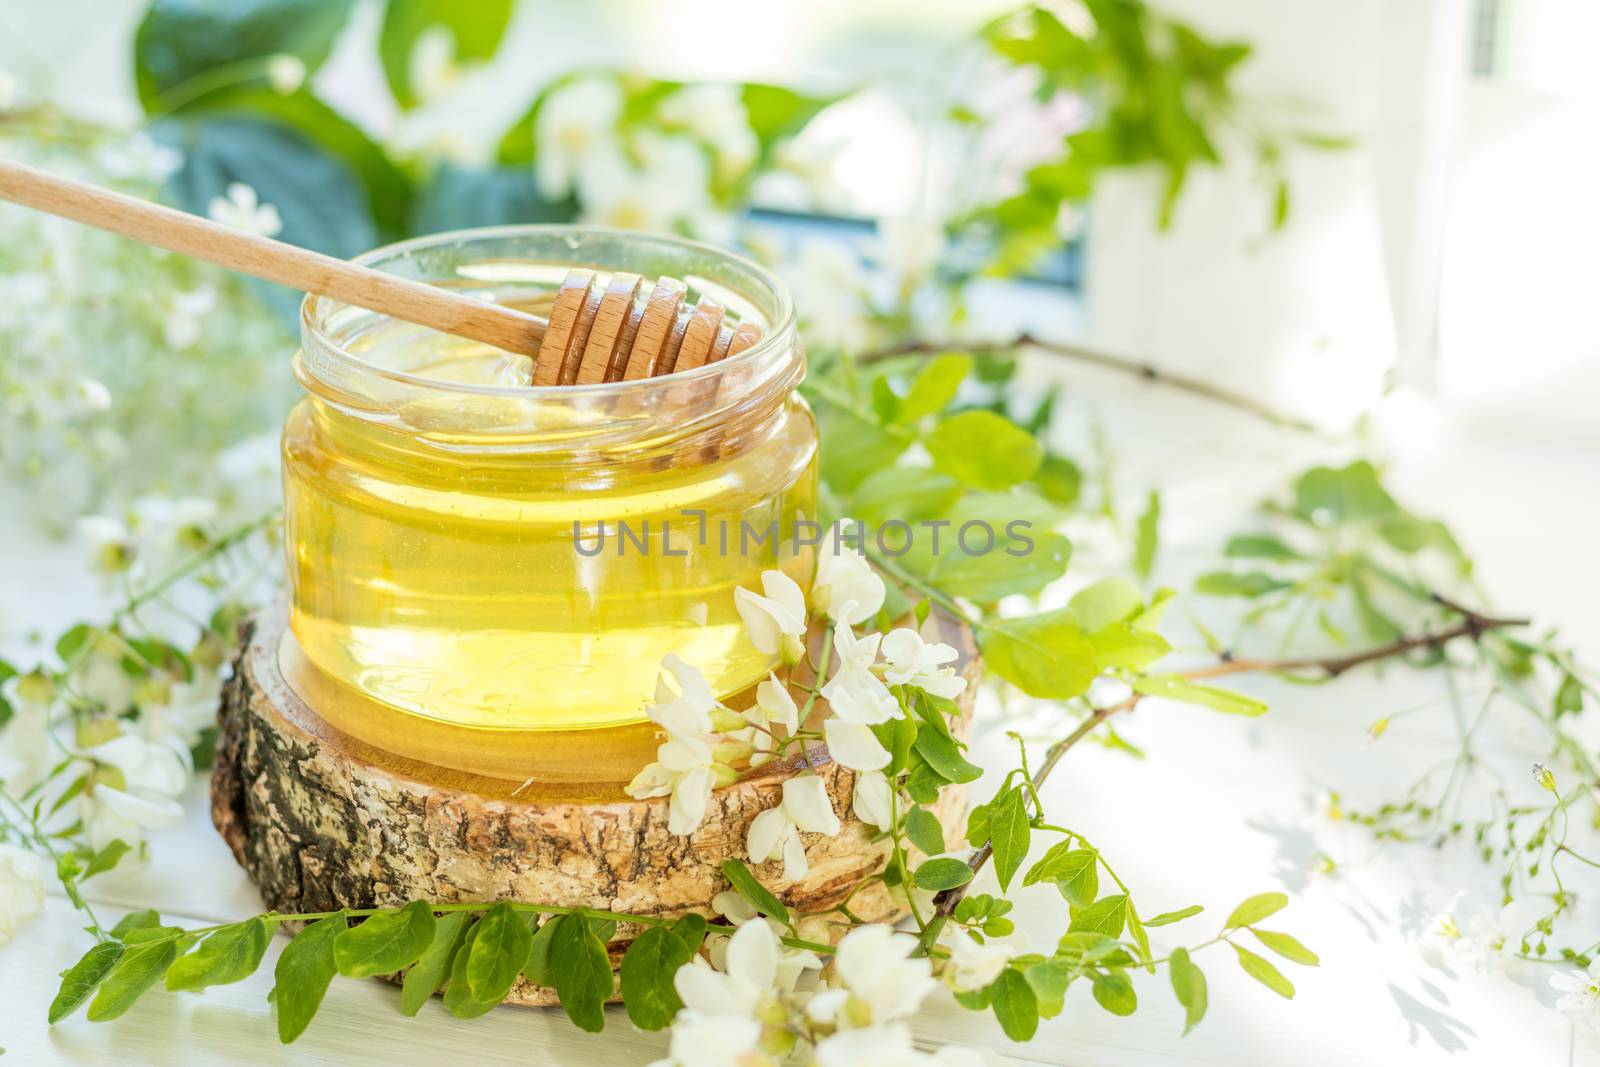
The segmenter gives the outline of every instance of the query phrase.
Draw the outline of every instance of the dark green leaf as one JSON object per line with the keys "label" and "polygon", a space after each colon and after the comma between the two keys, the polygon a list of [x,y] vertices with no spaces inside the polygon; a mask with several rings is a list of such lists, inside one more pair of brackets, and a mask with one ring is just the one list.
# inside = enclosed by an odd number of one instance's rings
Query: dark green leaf
{"label": "dark green leaf", "polygon": [[170,937],[127,947],[101,983],[87,1013],[89,1020],[98,1022],[114,1019],[125,1013],[139,997],[162,978],[177,956],[179,945],[178,938]]}
{"label": "dark green leaf", "polygon": [[1185,1035],[1203,1019],[1207,1005],[1207,988],[1204,976],[1200,969],[1191,962],[1188,951],[1181,947],[1173,950],[1168,960],[1169,974],[1176,998],[1185,1009],[1186,1014]]}
{"label": "dark green leaf", "polygon": [[1030,845],[1031,831],[1023,790],[1015,787],[992,803],[989,830],[995,869],[1002,890],[1008,888],[1010,881],[1025,859]]}
{"label": "dark green leaf", "polygon": [[1259,700],[1228,690],[1199,684],[1186,680],[1177,674],[1147,676],[1134,679],[1132,685],[1137,692],[1147,695],[1205,706],[1225,713],[1249,716],[1259,716],[1268,710],[1267,705]]}
{"label": "dark green leaf", "polygon": [[444,1005],[457,1019],[470,1019],[479,1017],[499,1006],[500,1000],[480,1001],[472,996],[467,971],[471,951],[478,934],[478,925],[475,921],[468,929],[452,960],[450,974],[445,988]]}
{"label": "dark green leaf", "polygon": [[316,921],[307,926],[286,946],[275,967],[275,982],[272,998],[277,1010],[277,1025],[280,1042],[290,1044],[302,1034],[316,1013],[336,972],[334,949],[336,940],[347,928],[347,921],[342,913]]}
{"label": "dark green leaf", "polygon": [[1024,976],[1013,968],[1006,967],[990,988],[990,1002],[995,1015],[1007,1037],[1014,1041],[1026,1041],[1032,1038],[1037,1029],[1039,1016],[1037,997],[1032,986]]}
{"label": "dark green leaf", "polygon": [[528,962],[523,972],[531,983],[549,988],[554,988],[555,978],[550,961],[550,946],[553,941],[556,930],[554,919],[548,919],[534,931]]}
{"label": "dark green leaf", "polygon": [[550,962],[555,974],[555,988],[565,1011],[574,1024],[585,1031],[600,1032],[604,1027],[604,1003],[614,992],[614,978],[605,944],[594,933],[586,919],[580,915],[565,915],[555,920],[558,924],[550,948]]}
{"label": "dark green leaf", "polygon": [[678,969],[692,959],[694,952],[676,933],[663,927],[650,927],[632,941],[622,960],[620,968],[620,985],[625,1007],[630,1020],[637,1026],[647,1031],[660,1030],[669,1025],[682,1003],[675,990],[673,979]]}
{"label": "dark green leaf", "polygon": [[1293,984],[1266,959],[1235,944],[1233,946],[1241,967],[1249,975],[1286,999],[1292,999],[1295,992]]}
{"label": "dark green leaf", "polygon": [[970,881],[974,873],[967,863],[955,858],[945,857],[927,860],[916,869],[915,880],[918,887],[930,891],[941,891],[958,887]]}
{"label": "dark green leaf", "polygon": [[723,875],[728,878],[734,889],[760,912],[788,926],[792,925],[790,913],[779,899],[764,887],[744,863],[736,859],[728,859],[722,866]]}
{"label": "dark green leaf", "polygon": [[175,961],[166,972],[166,987],[170,990],[201,990],[209,986],[227,984],[242,980],[255,972],[264,956],[270,935],[264,917],[258,916],[244,922],[223,927],[206,936],[193,951]]}
{"label": "dark green leaf", "polygon": [[466,936],[470,915],[464,911],[453,911],[437,917],[434,938],[416,964],[406,972],[402,987],[401,1008],[404,1015],[415,1016],[451,974],[454,959]]}
{"label": "dark green leaf", "polygon": [[1002,489],[1031,478],[1040,467],[1044,451],[1033,437],[1004,417],[988,411],[974,410],[946,418],[923,441],[937,469],[976,489]]}
{"label": "dark green leaf", "polygon": [[115,941],[104,941],[94,945],[63,974],[59,990],[49,1007],[48,1021],[51,1026],[70,1015],[86,1001],[116,964],[124,951],[123,946]]}
{"label": "dark green leaf", "polygon": [[418,39],[430,28],[441,27],[448,31],[453,41],[453,59],[458,62],[487,60],[494,55],[512,14],[513,0],[475,0],[471,3],[462,3],[457,0],[388,0],[379,43],[379,54],[390,89],[401,107],[409,109],[419,102],[411,82],[413,54]]}
{"label": "dark green leaf", "polygon": [[946,733],[927,723],[918,727],[914,746],[916,751],[936,773],[949,782],[964,783],[974,781],[981,777],[982,769],[964,759],[958,742]]}
{"label": "dark green leaf", "polygon": [[906,813],[904,828],[906,836],[914,846],[928,856],[936,856],[946,851],[943,827],[936,816],[926,808],[916,806]]}
{"label": "dark green leaf", "polygon": [[1252,933],[1264,946],[1281,957],[1305,966],[1319,966],[1320,962],[1319,957],[1315,953],[1289,934],[1252,928]]}
{"label": "dark green leaf", "polygon": [[502,901],[489,909],[478,922],[478,933],[468,960],[466,974],[470,995],[477,1001],[502,1000],[514,984],[530,957],[532,934],[525,920],[509,902]]}
{"label": "dark green leaf", "polygon": [[431,905],[424,901],[414,901],[401,909],[377,913],[339,934],[334,947],[334,956],[339,972],[350,977],[362,977],[396,972],[417,961],[433,939],[436,925]]}
{"label": "dark green leaf", "polygon": [[1100,973],[1094,977],[1092,989],[1094,999],[1107,1011],[1120,1016],[1131,1015],[1137,1008],[1137,998],[1132,984],[1124,973],[1114,971]]}
{"label": "dark green leaf", "polygon": [[1069,932],[1097,933],[1112,938],[1120,936],[1126,919],[1127,899],[1122,893],[1104,897],[1078,912],[1069,925]]}
{"label": "dark green leaf", "polygon": [[1249,926],[1278,912],[1288,904],[1288,897],[1282,892],[1267,892],[1252,896],[1239,904],[1230,915],[1226,923],[1227,928],[1236,928]]}

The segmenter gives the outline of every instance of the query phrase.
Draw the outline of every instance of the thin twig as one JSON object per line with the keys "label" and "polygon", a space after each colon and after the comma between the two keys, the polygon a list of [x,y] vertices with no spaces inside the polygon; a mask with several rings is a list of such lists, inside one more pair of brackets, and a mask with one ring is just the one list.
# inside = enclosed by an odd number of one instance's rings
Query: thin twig
{"label": "thin twig", "polygon": [[[1388,643],[1345,656],[1265,659],[1238,658],[1225,651],[1216,664],[1176,673],[1190,681],[1243,673],[1288,673],[1320,669],[1330,680],[1356,667],[1420,649],[1437,649],[1463,636],[1477,642],[1487,632],[1529,625],[1530,619],[1490,617],[1434,593],[1432,600],[1463,618],[1461,622],[1446,629],[1401,637]],[[1036,789],[1041,786],[1066,753],[1108,719],[1135,709],[1145,694],[1134,693],[1119,703],[1096,709],[1069,734],[1050,745],[1032,781]],[[950,916],[972,883],[970,879],[964,885],[940,892],[936,898],[936,916]],[[976,874],[992,856],[992,842],[986,840],[969,859],[969,866]]]}

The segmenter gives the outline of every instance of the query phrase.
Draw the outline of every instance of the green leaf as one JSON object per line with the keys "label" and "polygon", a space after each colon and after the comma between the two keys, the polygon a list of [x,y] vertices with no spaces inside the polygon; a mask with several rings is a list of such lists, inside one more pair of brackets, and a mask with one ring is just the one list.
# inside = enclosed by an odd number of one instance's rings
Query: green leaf
{"label": "green leaf", "polygon": [[914,747],[931,768],[946,781],[960,783],[975,781],[981,776],[983,770],[965,759],[961,752],[960,743],[946,733],[931,725],[924,723],[918,727]]}
{"label": "green leaf", "polygon": [[1172,650],[1170,644],[1160,635],[1151,631],[1138,629],[1127,623],[1116,623],[1090,635],[1090,641],[1103,668],[1114,668],[1132,671],[1141,671],[1163,658]]}
{"label": "green leaf", "polygon": [[103,980],[87,1012],[87,1017],[94,1022],[113,1020],[125,1013],[141,995],[160,980],[178,955],[179,943],[177,937],[168,937],[127,947]]}
{"label": "green leaf", "polygon": [[347,920],[342,912],[309,924],[286,946],[275,967],[275,984],[271,998],[276,1005],[278,1034],[283,1044],[291,1043],[302,1034],[316,1013],[337,970],[334,955],[335,940],[347,929]]}
{"label": "green leaf", "polygon": [[[1094,903],[1098,892],[1098,854],[1088,848],[1060,852],[1052,863],[1052,854],[1048,853],[1028,875],[1029,880],[1055,882],[1061,895],[1074,907],[1085,908]],[[1054,848],[1063,848],[1068,843],[1064,842]]]}
{"label": "green leaf", "polygon": [[678,969],[692,959],[695,951],[674,932],[663,927],[650,927],[632,941],[622,960],[620,968],[620,985],[624,1003],[629,1019],[643,1030],[652,1031],[666,1028],[683,1005],[675,990],[673,979]]}
{"label": "green leaf", "polygon": [[69,1016],[88,999],[119,960],[124,950],[122,945],[114,941],[104,941],[94,945],[62,975],[62,981],[57,994],[49,1006],[48,1021],[51,1026]]}
{"label": "green leaf", "polygon": [[912,844],[926,855],[931,856],[939,855],[946,850],[943,827],[936,816],[926,808],[918,806],[908,811],[905,817],[904,828],[905,834]]}
{"label": "green leaf", "polygon": [[1033,480],[1035,487],[1047,500],[1065,507],[1070,507],[1076,503],[1080,495],[1083,478],[1081,469],[1068,458],[1047,454]]}
{"label": "green leaf", "polygon": [[1120,936],[1124,926],[1127,910],[1127,897],[1121,893],[1104,897],[1078,912],[1069,923],[1069,932],[1097,933],[1112,938]]}
{"label": "green leaf", "polygon": [[1294,488],[1293,514],[1316,526],[1326,527],[1354,521],[1380,518],[1398,510],[1397,505],[1381,485],[1375,468],[1368,461],[1359,460],[1342,469],[1323,467],[1314,468],[1300,477]]}
{"label": "green leaf", "polygon": [[57,640],[54,647],[59,658],[65,663],[70,663],[83,652],[93,638],[98,635],[98,630],[84,623],[80,623],[66,630]]}
{"label": "green leaf", "polygon": [[911,443],[912,435],[901,429],[892,433],[823,400],[814,408],[819,428],[821,476],[828,487],[838,494],[853,494],[870,475],[893,464]]}
{"label": "green leaf", "polygon": [[1175,923],[1198,914],[1204,911],[1203,906],[1193,905],[1185,908],[1163,913],[1144,921],[1144,925],[1148,928],[1159,927]]}
{"label": "green leaf", "polygon": [[112,936],[121,939],[134,930],[156,926],[160,926],[160,915],[155,909],[145,909],[128,913],[113,926],[110,932]]}
{"label": "green leaf", "polygon": [[1037,1030],[1039,1016],[1037,997],[1032,986],[1024,975],[1008,966],[990,987],[990,1001],[994,1014],[1006,1036],[1015,1041],[1029,1041]]}
{"label": "green leaf", "polygon": [[926,437],[924,443],[936,468],[977,489],[1002,489],[1030,478],[1037,472],[1043,459],[1043,451],[1037,440],[1006,418],[989,411],[973,410],[947,418]]}
{"label": "green leaf", "polygon": [[1001,492],[969,492],[939,517],[942,525],[921,531],[898,561],[900,565],[946,593],[988,603],[1010,595],[1034,595],[1065,572],[1071,553],[1071,541],[1053,529],[1064,517],[1061,511],[1036,493],[1023,487]]}
{"label": "green leaf", "polygon": [[973,363],[972,355],[965,353],[947,353],[925,360],[901,401],[894,421],[903,424],[913,424],[928,416],[943,410],[955,396],[961,383],[971,370]]}
{"label": "green leaf", "polygon": [[472,996],[467,970],[472,948],[478,936],[479,923],[474,922],[467,930],[462,943],[454,955],[444,997],[445,1007],[458,1019],[470,1019],[479,1017],[499,1006],[500,1000],[480,1001]]}
{"label": "green leaf", "polygon": [[594,933],[583,915],[558,916],[558,924],[550,948],[550,962],[555,974],[555,987],[563,1008],[575,1025],[588,1032],[600,1032],[604,1027],[604,1003],[614,992],[614,979],[605,944]]}
{"label": "green leaf", "polygon": [[762,884],[742,861],[730,858],[722,864],[722,871],[737,892],[760,912],[779,921],[786,926],[793,926],[790,913],[783,903]]}
{"label": "green leaf", "polygon": [[798,133],[817,113],[840,98],[805,95],[785,87],[758,83],[746,83],[740,90],[750,127],[755,134],[765,156],[777,142]]}
{"label": "green leaf", "polygon": [[1071,970],[1061,962],[1054,960],[1045,960],[1027,967],[1023,973],[1035,993],[1040,1016],[1046,1018],[1053,1017],[1060,1012],[1066,991],[1071,981]]}
{"label": "green leaf", "polygon": [[555,977],[550,961],[550,946],[553,941],[556,930],[554,918],[542,923],[534,932],[528,961],[524,969],[524,975],[534,984],[554,989]]}
{"label": "green leaf", "polygon": [[1233,943],[1241,968],[1249,975],[1286,999],[1292,999],[1295,992],[1293,984],[1266,959]]}
{"label": "green leaf", "polygon": [[1098,655],[1070,610],[1050,612],[1025,618],[1008,619],[979,629],[979,640],[988,668],[1032,697],[1067,699],[1083,694],[1099,673]]}
{"label": "green leaf", "polygon": [[471,996],[478,1001],[501,1001],[511,989],[530,956],[532,935],[525,920],[509,902],[502,901],[489,909],[478,922],[478,934],[467,963],[466,975]]}
{"label": "green leaf", "polygon": [[[952,478],[927,468],[903,466],[889,466],[874,472],[863,480],[854,495],[849,513],[874,529],[889,521],[913,523],[941,514],[953,505],[962,493],[962,486]],[[892,550],[899,545],[890,541],[895,534],[886,532],[885,541]]]}
{"label": "green leaf", "polygon": [[198,0],[154,0],[139,26],[134,41],[134,67],[139,98],[147,113],[152,115],[182,103],[204,85],[218,81],[221,74],[238,71],[237,77],[247,73],[237,65],[246,60],[261,61],[253,76],[264,79],[266,59],[281,54],[297,57],[311,73],[327,58],[355,0],[230,0],[227,4]]}
{"label": "green leaf", "polygon": [[416,42],[426,31],[438,26],[448,31],[453,41],[453,55],[456,62],[483,61],[492,58],[503,36],[514,6],[513,0],[475,0],[471,3],[461,3],[457,0],[388,0],[379,45],[379,54],[390,89],[403,110],[412,108],[419,102],[411,82],[412,59]]}
{"label": "green leaf", "polygon": [[1175,996],[1186,1012],[1185,1035],[1202,1020],[1207,1007],[1207,988],[1204,976],[1200,969],[1191,962],[1188,951],[1180,947],[1171,952],[1168,963],[1169,974]]}
{"label": "green leaf", "polygon": [[402,987],[401,1010],[407,1017],[415,1016],[451,974],[455,957],[465,939],[470,917],[466,911],[453,911],[437,917],[434,938],[416,964],[406,972]]}
{"label": "green leaf", "polygon": [[1229,928],[1237,928],[1249,926],[1278,912],[1288,904],[1288,897],[1282,892],[1267,892],[1252,896],[1239,904],[1230,915],[1225,925]]}
{"label": "green leaf", "polygon": [[91,857],[82,874],[80,880],[85,880],[96,875],[113,869],[123,856],[131,850],[131,846],[123,839],[113,839]]}
{"label": "green leaf", "polygon": [[1124,973],[1116,971],[1099,973],[1094,977],[1092,991],[1094,998],[1104,1009],[1113,1014],[1121,1016],[1132,1015],[1137,1008],[1137,997],[1132,984]]}
{"label": "green leaf", "polygon": [[258,916],[246,921],[223,927],[208,935],[193,951],[174,962],[166,973],[166,989],[198,991],[212,985],[228,984],[242,980],[255,972],[264,956],[270,936],[266,920]]}
{"label": "green leaf", "polygon": [[1137,693],[1205,706],[1224,713],[1258,717],[1268,710],[1267,705],[1259,700],[1229,690],[1196,684],[1176,674],[1146,676],[1134,679],[1131,684]]}
{"label": "green leaf", "polygon": [[1010,881],[1025,859],[1030,845],[1031,831],[1023,789],[1013,788],[995,801],[991,808],[989,831],[996,874],[1002,890],[1008,888]]}
{"label": "green leaf", "polygon": [[1203,595],[1257,598],[1276,591],[1290,588],[1294,584],[1259,572],[1240,573],[1224,572],[1211,572],[1200,576],[1196,581],[1195,590]]}
{"label": "green leaf", "polygon": [[1115,623],[1124,622],[1138,614],[1144,607],[1144,597],[1136,585],[1122,577],[1107,577],[1095,582],[1076,593],[1069,602],[1069,607],[1084,632],[1092,634]]}
{"label": "green leaf", "polygon": [[871,729],[879,741],[891,756],[890,762],[884,773],[892,775],[908,767],[910,753],[915,742],[918,728],[918,723],[909,716],[898,716],[884,723],[872,724]]}
{"label": "green leaf", "polygon": [[1142,578],[1149,579],[1159,544],[1159,524],[1161,513],[1161,496],[1156,490],[1150,490],[1145,510],[1141,514],[1137,522],[1133,564],[1134,571]]}
{"label": "green leaf", "polygon": [[1306,966],[1320,966],[1320,959],[1315,953],[1289,934],[1252,928],[1251,932],[1266,948],[1280,956],[1293,962]]}
{"label": "green leaf", "polygon": [[915,876],[916,885],[920,888],[936,892],[954,888],[964,885],[972,879],[974,871],[967,863],[955,858],[946,857],[927,860],[916,869]]}
{"label": "green leaf", "polygon": [[1583,711],[1584,695],[1582,683],[1574,674],[1569,671],[1564,673],[1563,678],[1556,692],[1553,708],[1553,715],[1557,718],[1565,714],[1576,714]]}
{"label": "green leaf", "polygon": [[340,973],[350,977],[363,977],[396,972],[417,961],[433,940],[436,924],[430,903],[418,900],[398,910],[380,912],[339,934],[334,947],[334,958]]}
{"label": "green leaf", "polygon": [[1270,535],[1239,535],[1231,538],[1226,544],[1223,554],[1231,558],[1249,558],[1285,561],[1301,559],[1301,555],[1278,538]]}

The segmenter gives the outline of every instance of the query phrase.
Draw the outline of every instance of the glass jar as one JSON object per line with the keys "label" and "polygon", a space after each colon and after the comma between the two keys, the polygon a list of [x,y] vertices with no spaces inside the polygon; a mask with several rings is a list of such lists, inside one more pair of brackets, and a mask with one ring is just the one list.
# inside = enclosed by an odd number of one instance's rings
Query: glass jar
{"label": "glass jar", "polygon": [[734,606],[737,585],[760,590],[760,571],[778,566],[805,587],[815,558],[800,532],[817,517],[817,438],[812,414],[795,390],[805,368],[789,296],[768,272],[741,258],[687,241],[590,228],[525,226],[437,235],[377,250],[360,263],[531,311],[545,309],[571,267],[674,276],[763,329],[763,340],[736,356],[686,372],[632,382],[544,387],[524,385],[531,360],[315,296],[305,300],[295,373],[309,394],[291,411],[282,435],[291,637],[314,673],[312,705],[335,725],[389,752],[480,773],[542,775],[537,756],[556,735],[643,723],[663,657],[672,652],[702,670],[719,696],[740,693],[765,676],[776,660],[751,645]]}

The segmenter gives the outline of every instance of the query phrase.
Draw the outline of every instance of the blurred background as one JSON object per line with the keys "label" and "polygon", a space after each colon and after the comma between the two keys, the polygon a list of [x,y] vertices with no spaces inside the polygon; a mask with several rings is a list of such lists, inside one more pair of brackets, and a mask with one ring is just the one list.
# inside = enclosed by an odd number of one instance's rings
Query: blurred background
{"label": "blurred background", "polygon": [[[746,248],[779,267],[797,291],[813,350],[865,350],[923,337],[947,344],[1031,333],[1213,384],[1289,418],[1346,430],[1373,413],[1577,444],[1600,442],[1600,327],[1587,307],[1598,286],[1600,84],[1584,44],[1600,33],[1600,8],[1587,0],[1206,0],[1073,0],[1037,8],[974,0],[788,5],[707,0],[571,5],[535,0],[256,0],[226,4],[179,0],[0,2],[0,152],[272,231],[282,238],[344,256],[415,233],[501,222],[583,220],[683,232]],[[206,490],[219,451],[276,425],[294,390],[283,371],[295,298],[55,221],[0,206],[0,458],[10,483],[51,476],[43,512],[57,523],[143,489]]]}

